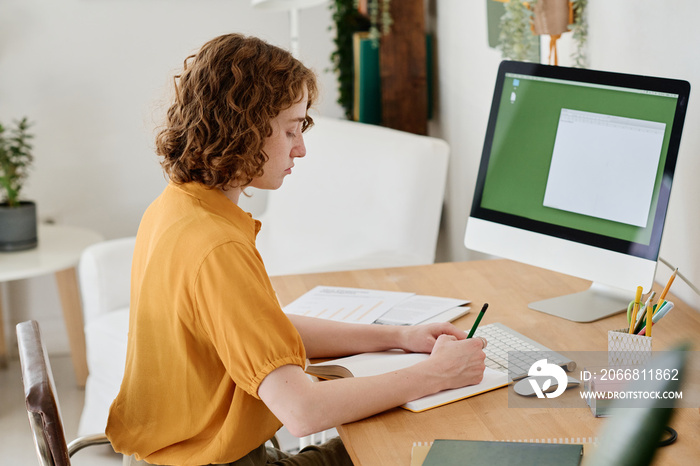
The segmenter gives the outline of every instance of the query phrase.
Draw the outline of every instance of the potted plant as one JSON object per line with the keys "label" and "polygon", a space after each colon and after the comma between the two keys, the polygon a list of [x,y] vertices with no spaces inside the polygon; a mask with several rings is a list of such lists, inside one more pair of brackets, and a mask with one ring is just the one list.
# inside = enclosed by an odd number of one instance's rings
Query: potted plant
{"label": "potted plant", "polygon": [[34,137],[28,131],[30,125],[25,116],[19,121],[15,121],[13,127],[6,128],[0,123],[0,251],[16,251],[34,248],[37,244],[36,206],[34,202],[20,200],[20,193],[24,182],[33,161],[32,148],[28,141]]}

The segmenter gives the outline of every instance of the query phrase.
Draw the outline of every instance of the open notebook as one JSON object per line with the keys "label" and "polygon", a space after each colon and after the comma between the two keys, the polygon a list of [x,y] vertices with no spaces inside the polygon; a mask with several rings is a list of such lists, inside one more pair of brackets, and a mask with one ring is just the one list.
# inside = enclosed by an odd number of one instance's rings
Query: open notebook
{"label": "open notebook", "polygon": [[[408,353],[398,350],[382,352],[366,353],[310,365],[306,368],[306,372],[319,378],[328,379],[369,376],[378,375],[405,368],[427,359],[430,355],[422,353]],[[420,412],[508,385],[508,375],[486,367],[483,379],[480,384],[454,389],[446,390],[414,400],[403,405],[401,407],[413,412]]]}

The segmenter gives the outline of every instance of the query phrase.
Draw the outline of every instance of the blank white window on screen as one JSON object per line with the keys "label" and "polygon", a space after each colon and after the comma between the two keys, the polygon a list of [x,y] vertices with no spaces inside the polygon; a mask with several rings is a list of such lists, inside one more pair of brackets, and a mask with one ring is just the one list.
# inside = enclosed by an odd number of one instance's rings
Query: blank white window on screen
{"label": "blank white window on screen", "polygon": [[567,109],[562,109],[559,120],[543,204],[549,207],[628,224],[645,227],[647,223],[666,125],[662,123]]}

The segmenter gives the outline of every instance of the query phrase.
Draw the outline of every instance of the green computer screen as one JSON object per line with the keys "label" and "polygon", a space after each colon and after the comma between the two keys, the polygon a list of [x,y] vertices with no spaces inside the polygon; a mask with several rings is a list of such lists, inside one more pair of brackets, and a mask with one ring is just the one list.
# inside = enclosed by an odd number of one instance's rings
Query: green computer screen
{"label": "green computer screen", "polygon": [[597,82],[585,82],[511,72],[502,75],[500,96],[495,96],[492,110],[498,116],[491,121],[482,162],[487,166],[478,183],[477,210],[500,213],[546,225],[551,225],[575,232],[583,232],[647,246],[652,239],[655,222],[665,219],[656,215],[679,98],[677,93],[624,87]]}

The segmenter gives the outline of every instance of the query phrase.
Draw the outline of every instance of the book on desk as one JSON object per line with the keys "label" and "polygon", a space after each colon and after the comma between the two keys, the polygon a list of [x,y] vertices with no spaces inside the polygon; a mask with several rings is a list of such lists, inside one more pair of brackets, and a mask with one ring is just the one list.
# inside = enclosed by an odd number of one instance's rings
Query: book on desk
{"label": "book on desk", "polygon": [[583,445],[578,443],[557,443],[492,441],[458,440],[439,439],[429,444],[413,446],[411,461],[411,466],[444,466],[468,464],[472,466],[492,466],[502,464],[516,464],[520,466],[579,466],[583,455]]}

